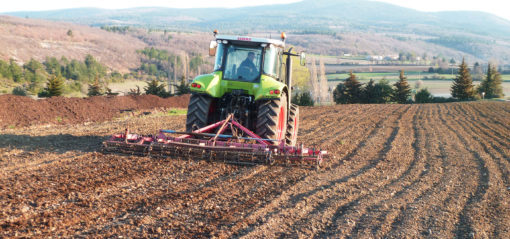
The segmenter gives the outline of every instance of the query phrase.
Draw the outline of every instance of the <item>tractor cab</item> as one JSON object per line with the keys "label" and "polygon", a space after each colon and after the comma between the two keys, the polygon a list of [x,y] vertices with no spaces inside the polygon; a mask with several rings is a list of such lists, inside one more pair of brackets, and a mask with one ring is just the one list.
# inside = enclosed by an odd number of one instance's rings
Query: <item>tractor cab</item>
{"label": "tractor cab", "polygon": [[283,41],[270,39],[246,37],[226,36],[217,36],[216,40],[211,42],[210,51],[210,56],[216,56],[215,60],[214,71],[222,71],[224,80],[238,81],[255,83],[259,82],[262,74],[273,78],[279,80],[282,73],[282,58],[285,45]]}

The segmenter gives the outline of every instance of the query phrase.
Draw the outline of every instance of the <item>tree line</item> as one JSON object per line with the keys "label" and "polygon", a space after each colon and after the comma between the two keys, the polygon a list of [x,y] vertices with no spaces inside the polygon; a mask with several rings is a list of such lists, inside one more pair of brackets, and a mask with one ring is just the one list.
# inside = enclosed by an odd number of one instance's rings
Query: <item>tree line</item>
{"label": "tree line", "polygon": [[[104,65],[100,63],[91,55],[87,55],[83,61],[75,60],[68,60],[65,56],[58,59],[54,57],[48,57],[42,62],[33,59],[21,65],[15,60],[6,61],[0,60],[0,80],[9,85],[16,85],[12,93],[19,95],[37,95],[41,97],[57,96],[74,92],[83,92],[90,96],[113,94],[106,84],[113,82],[121,82],[129,78],[144,80],[148,82],[146,93],[154,93],[162,97],[167,97],[174,94],[184,94],[191,76],[201,74],[201,67],[207,69],[205,62],[200,54],[193,54],[189,55],[185,53],[178,55],[172,54],[167,51],[153,48],[146,48],[137,51],[140,55],[140,66],[131,70],[130,73],[121,74],[116,71],[111,71]],[[141,93],[139,89],[135,89],[130,92],[134,94]],[[168,84],[161,83],[168,80]],[[169,85],[169,90],[164,89]]]}
{"label": "tree line", "polygon": [[96,78],[104,79],[107,81],[120,81],[124,77],[119,73],[115,71],[107,73],[107,67],[98,62],[93,56],[87,55],[83,61],[75,60],[77,59],[69,60],[65,57],[58,59],[54,57],[48,57],[42,62],[32,59],[22,65],[18,65],[16,61],[12,59],[8,62],[0,60],[0,77],[4,82],[17,85],[15,93],[20,94],[47,95],[48,91],[46,86],[54,84],[56,79],[61,87],[60,93],[69,93],[75,91],[81,91],[84,84],[88,84],[93,83]]}
{"label": "tree line", "polygon": [[[415,93],[413,98],[413,91],[407,80],[404,70],[400,70],[399,80],[392,85],[387,79],[382,79],[376,82],[372,79],[366,84],[361,83],[357,78],[355,74],[351,71],[348,78],[341,83],[339,83],[333,91],[333,101],[337,104],[374,104],[397,103],[403,104],[412,103],[439,103],[459,101],[468,101],[481,99],[504,98],[501,75],[493,64],[488,64],[486,73],[481,79],[481,84],[475,87],[468,65],[464,59],[460,65],[450,90],[452,97],[448,98],[442,97],[435,97],[425,88],[419,90]],[[316,78],[311,81],[312,91],[300,92],[294,96],[293,101],[300,105],[314,105],[322,97],[315,97],[317,89],[313,90],[320,81]],[[479,63],[474,65],[478,67],[475,74],[479,75],[481,71]],[[312,72],[314,72],[314,65],[312,65]]]}
{"label": "tree line", "polygon": [[383,79],[376,83],[372,78],[368,83],[364,84],[358,81],[355,74],[351,72],[349,77],[342,83],[338,84],[333,92],[333,98],[336,104],[354,104],[358,103],[375,104],[381,104],[393,102],[402,103],[410,103],[411,93],[411,89],[403,70],[400,73],[399,80],[392,85],[387,79]]}

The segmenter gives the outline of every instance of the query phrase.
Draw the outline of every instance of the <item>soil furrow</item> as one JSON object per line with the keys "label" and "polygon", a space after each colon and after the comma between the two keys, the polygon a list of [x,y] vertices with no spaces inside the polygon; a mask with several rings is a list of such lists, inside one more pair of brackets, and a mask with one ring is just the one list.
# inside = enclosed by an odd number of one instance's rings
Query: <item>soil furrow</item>
{"label": "soil furrow", "polygon": [[[489,187],[489,171],[484,160],[479,153],[469,148],[469,144],[466,140],[463,135],[460,134],[459,129],[456,129],[451,125],[455,123],[457,115],[448,111],[450,113],[444,115],[440,114],[440,118],[443,123],[451,132],[455,134],[458,140],[463,144],[466,151],[474,157],[473,160],[477,165],[475,175],[478,174],[478,180],[476,183],[475,191],[471,193],[459,214],[459,219],[455,227],[455,235],[459,238],[467,238],[475,232],[473,227],[475,222],[468,216],[468,211],[475,207],[475,205],[482,201],[483,198],[486,194]],[[448,115],[449,120],[445,119]]]}
{"label": "soil furrow", "polygon": [[[304,185],[300,185],[293,187],[298,189],[296,193],[289,192],[280,200],[273,203],[277,205],[277,209],[261,215],[256,219],[257,223],[257,227],[271,227],[270,222],[276,221],[272,218],[282,215],[288,214],[288,211],[293,211],[297,207],[304,203],[308,203],[312,197],[317,197],[317,195],[322,195],[325,191],[333,189],[335,185],[349,181],[349,179],[357,177],[366,173],[367,170],[374,168],[377,162],[362,161],[357,161],[359,150],[367,145],[372,145],[366,141],[383,129],[382,125],[385,125],[381,122],[387,121],[390,117],[384,117],[369,134],[360,134],[367,136],[357,147],[338,162],[341,162],[345,159],[349,159],[349,161],[356,161],[362,168],[355,169],[356,171],[337,180],[329,179],[332,175],[338,175],[338,171],[337,167],[331,167],[334,168],[318,175],[312,175],[314,178],[307,178],[307,183],[303,181]],[[315,180],[319,180],[322,178],[328,178],[327,184],[322,183],[318,184],[311,184],[310,181]],[[243,230],[236,236],[247,235],[255,233],[250,230]],[[301,209],[299,213],[300,214],[304,213]],[[403,111],[409,109],[403,107]],[[386,116],[395,115],[391,113]],[[307,190],[304,192],[299,192],[305,189]],[[345,175],[345,171],[340,173]],[[356,159],[350,159],[356,156]],[[400,113],[401,116],[404,113]],[[368,164],[363,164],[365,162]]]}
{"label": "soil furrow", "polygon": [[[505,225],[505,216],[493,219],[495,214],[510,215],[510,209],[504,206],[510,203],[509,199],[510,194],[505,192],[508,187],[504,172],[505,168],[502,168],[497,159],[492,152],[488,151],[486,144],[480,143],[480,139],[486,135],[485,132],[474,132],[474,126],[478,123],[475,121],[468,121],[461,117],[457,117],[457,123],[470,137],[464,137],[461,141],[470,145],[472,153],[481,161],[483,160],[483,166],[486,167],[486,171],[481,171],[487,175],[487,187],[484,195],[473,199],[471,207],[476,208],[476,213],[474,217],[471,209],[466,209],[466,214],[470,214],[470,218],[476,225],[471,229],[479,235],[493,237],[498,237],[503,228],[508,228],[509,224]],[[460,114],[466,112],[459,109],[461,107],[469,107],[466,105],[460,105],[454,108]],[[487,231],[490,227],[494,227],[491,232],[478,230],[484,227]],[[459,228],[458,235],[464,234],[463,228]],[[483,225],[484,222],[488,225]]]}
{"label": "soil furrow", "polygon": [[[425,113],[423,108],[413,119],[414,143],[413,141],[414,156],[409,166],[403,174],[384,187],[379,189],[368,197],[362,200],[370,203],[364,210],[363,216],[353,223],[355,226],[351,231],[351,236],[356,233],[356,237],[366,237],[372,235],[380,237],[391,229],[391,225],[396,225],[394,222],[402,208],[405,208],[404,204],[418,195],[421,196],[432,187],[438,183],[436,180],[439,166],[435,160],[434,150],[431,146],[432,135],[429,134],[425,135],[427,127],[432,126],[423,121],[418,121],[425,115],[430,115],[431,111],[430,106]],[[402,158],[397,160],[401,162]]]}

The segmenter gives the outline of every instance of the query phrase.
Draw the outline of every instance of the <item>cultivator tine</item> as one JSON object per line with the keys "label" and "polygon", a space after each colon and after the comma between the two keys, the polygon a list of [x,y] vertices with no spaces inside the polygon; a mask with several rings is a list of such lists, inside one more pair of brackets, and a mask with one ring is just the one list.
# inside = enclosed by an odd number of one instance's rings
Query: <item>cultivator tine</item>
{"label": "cultivator tine", "polygon": [[119,142],[104,142],[103,145],[102,151],[106,153],[118,153],[128,155],[147,156],[147,155],[149,151],[149,145],[125,144],[127,143]]}

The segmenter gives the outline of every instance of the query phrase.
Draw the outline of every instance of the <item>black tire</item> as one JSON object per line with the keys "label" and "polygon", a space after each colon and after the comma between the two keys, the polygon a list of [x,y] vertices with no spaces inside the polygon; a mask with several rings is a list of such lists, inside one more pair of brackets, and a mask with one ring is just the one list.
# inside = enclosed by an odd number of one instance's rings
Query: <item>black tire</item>
{"label": "black tire", "polygon": [[204,95],[196,94],[191,94],[190,101],[188,107],[186,123],[186,131],[191,132],[196,129],[204,127],[208,125],[208,121],[210,109],[212,98],[208,96]]}
{"label": "black tire", "polygon": [[[265,101],[260,103],[258,107],[258,111],[256,128],[255,133],[263,138],[273,139],[280,140],[284,140],[286,136],[287,122],[287,98],[285,94],[281,95],[280,99],[270,100]],[[271,141],[275,144],[279,144],[279,141]],[[278,125],[279,123],[283,123],[283,125]],[[279,118],[281,114],[283,118]]]}
{"label": "black tire", "polygon": [[289,111],[289,115],[287,127],[286,140],[287,145],[294,146],[296,145],[299,126],[299,108],[296,104],[291,104]]}

